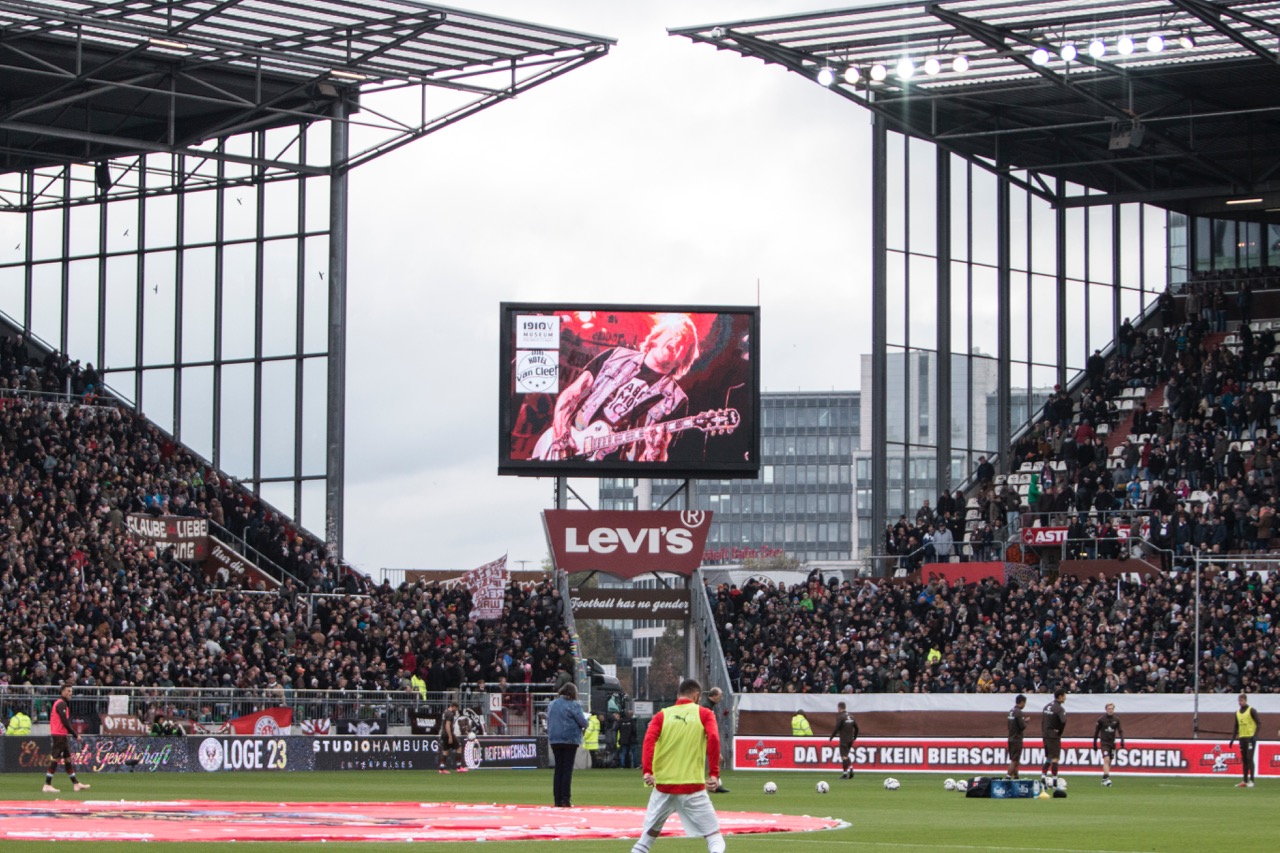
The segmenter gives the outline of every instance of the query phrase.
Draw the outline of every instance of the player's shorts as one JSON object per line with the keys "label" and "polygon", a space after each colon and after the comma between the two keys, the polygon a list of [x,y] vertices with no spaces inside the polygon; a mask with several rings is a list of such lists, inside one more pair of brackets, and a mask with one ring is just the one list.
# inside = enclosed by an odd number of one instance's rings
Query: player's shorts
{"label": "player's shorts", "polygon": [[1046,760],[1051,761],[1055,761],[1059,760],[1061,753],[1062,743],[1060,738],[1044,738],[1043,742]]}
{"label": "player's shorts", "polygon": [[1020,762],[1021,760],[1023,749],[1023,741],[1009,741],[1008,748],[1009,758],[1010,762]]}
{"label": "player's shorts", "polygon": [[677,813],[688,836],[707,837],[720,831],[718,818],[707,791],[702,790],[692,794],[667,794],[654,789],[650,796],[641,833],[657,836],[669,817],[673,812]]}
{"label": "player's shorts", "polygon": [[1116,744],[1112,743],[1108,744],[1103,743],[1100,747],[1101,756],[1113,761],[1115,760],[1117,749]]}
{"label": "player's shorts", "polygon": [[848,759],[853,748],[853,741],[845,742],[840,740],[838,743],[838,751],[839,755],[842,760]]}
{"label": "player's shorts", "polygon": [[52,742],[50,753],[50,760],[54,761],[62,759],[71,759],[71,753],[67,735],[54,735],[50,737]]}

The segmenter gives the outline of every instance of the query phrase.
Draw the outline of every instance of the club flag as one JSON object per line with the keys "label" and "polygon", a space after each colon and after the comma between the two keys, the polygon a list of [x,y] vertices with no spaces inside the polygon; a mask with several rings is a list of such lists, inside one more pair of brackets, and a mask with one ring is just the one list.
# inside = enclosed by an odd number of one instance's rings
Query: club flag
{"label": "club flag", "polygon": [[501,618],[505,589],[509,580],[506,554],[503,557],[465,573],[461,579],[470,592],[472,599],[471,618],[478,620],[497,620]]}
{"label": "club flag", "polygon": [[277,707],[232,719],[223,724],[220,732],[247,735],[275,736],[289,733],[293,719],[293,710],[285,707]]}

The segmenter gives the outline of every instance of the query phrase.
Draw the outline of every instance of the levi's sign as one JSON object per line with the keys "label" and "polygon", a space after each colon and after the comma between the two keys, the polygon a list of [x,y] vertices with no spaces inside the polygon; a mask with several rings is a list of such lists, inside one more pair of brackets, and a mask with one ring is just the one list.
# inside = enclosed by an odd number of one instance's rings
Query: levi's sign
{"label": "levi's sign", "polygon": [[644,573],[660,571],[691,575],[700,565],[713,513],[701,511],[608,511],[549,510],[544,512],[544,522],[550,546],[557,568],[570,572],[602,571],[620,578],[631,578]]}

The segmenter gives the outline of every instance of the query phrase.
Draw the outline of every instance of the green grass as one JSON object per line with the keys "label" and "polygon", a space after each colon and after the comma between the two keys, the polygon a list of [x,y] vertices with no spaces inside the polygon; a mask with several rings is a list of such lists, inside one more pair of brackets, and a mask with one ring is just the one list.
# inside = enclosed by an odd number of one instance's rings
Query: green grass
{"label": "green grass", "polygon": [[[860,774],[855,781],[840,780],[836,774],[739,772],[726,774],[725,783],[733,792],[713,798],[719,810],[763,811],[837,817],[852,824],[845,830],[787,835],[729,836],[728,853],[856,853],[882,850],[897,853],[948,853],[985,850],[1036,853],[1196,853],[1272,851],[1280,847],[1280,782],[1262,779],[1254,789],[1235,789],[1236,777],[1204,779],[1119,778],[1114,787],[1104,790],[1095,776],[1069,776],[1069,798],[1056,800],[974,801],[944,790],[941,775],[899,775],[903,789],[890,793],[882,788],[883,775]],[[551,771],[494,771],[444,777],[435,773],[414,771],[202,774],[100,774],[91,776],[94,799],[212,799],[265,801],[444,801],[549,804]],[[645,806],[648,794],[635,771],[593,770],[574,774],[574,802],[583,805]],[[616,840],[493,842],[512,853],[626,853],[629,842]],[[0,798],[29,800],[41,799],[39,774],[0,774]],[[704,841],[681,838],[675,817],[653,853],[702,853]],[[5,842],[5,852],[68,850],[71,842]],[[326,844],[327,853],[349,850],[370,853],[404,848],[404,844]],[[73,844],[92,853],[138,849],[136,843],[94,842]],[[299,852],[303,845],[255,843],[252,850]],[[203,847],[207,845],[150,843],[147,853]],[[820,778],[830,782],[832,792],[822,797],[813,788]],[[778,783],[779,793],[767,797],[761,790],[766,779]],[[429,844],[433,848],[463,850],[460,844]]]}

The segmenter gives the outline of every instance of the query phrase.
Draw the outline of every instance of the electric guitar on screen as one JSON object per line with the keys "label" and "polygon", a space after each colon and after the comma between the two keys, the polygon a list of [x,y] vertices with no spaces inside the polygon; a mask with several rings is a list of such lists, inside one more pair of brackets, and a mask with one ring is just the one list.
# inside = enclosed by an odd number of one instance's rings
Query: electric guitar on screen
{"label": "electric guitar on screen", "polygon": [[661,426],[668,436],[691,429],[699,429],[710,435],[725,435],[733,432],[740,423],[740,416],[736,409],[729,408],[704,411],[698,414],[644,427],[614,432],[605,420],[595,421],[582,430],[570,428],[573,450],[556,447],[554,430],[547,430],[538,440],[531,455],[534,460],[557,461],[577,457],[597,461],[622,446],[644,440],[645,431],[653,426]]}

